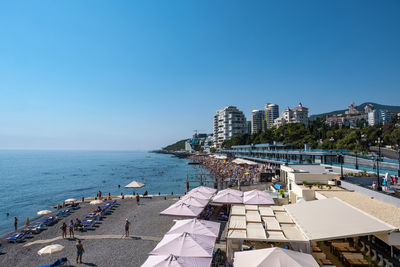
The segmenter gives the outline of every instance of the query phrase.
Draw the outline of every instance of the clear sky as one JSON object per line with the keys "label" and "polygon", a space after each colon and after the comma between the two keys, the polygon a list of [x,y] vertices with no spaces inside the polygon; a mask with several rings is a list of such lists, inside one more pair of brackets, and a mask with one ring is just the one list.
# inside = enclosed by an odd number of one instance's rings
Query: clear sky
{"label": "clear sky", "polygon": [[359,104],[366,101],[400,106],[400,1],[297,1],[215,1],[164,1],[99,1],[29,1],[0,2],[0,149],[154,149],[192,135],[194,130],[211,133],[213,116],[216,110],[228,105],[235,105],[249,117],[251,110],[263,108],[266,102],[278,103],[281,109],[302,102],[313,114],[345,108],[353,101]]}

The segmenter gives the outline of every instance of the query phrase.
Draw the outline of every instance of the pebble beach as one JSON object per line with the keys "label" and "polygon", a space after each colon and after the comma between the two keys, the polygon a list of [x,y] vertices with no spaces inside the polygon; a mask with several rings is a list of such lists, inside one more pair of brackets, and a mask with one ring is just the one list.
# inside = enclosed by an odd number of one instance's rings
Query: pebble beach
{"label": "pebble beach", "polygon": [[[85,232],[75,231],[75,238],[62,239],[60,227],[64,221],[68,223],[71,219],[82,218],[90,212],[96,209],[96,207],[87,203],[81,203],[81,208],[77,210],[54,225],[49,227],[40,233],[20,243],[7,243],[4,241],[6,236],[2,237],[3,252],[0,256],[0,266],[33,266],[50,264],[62,257],[67,257],[71,266],[141,266],[147,258],[149,253],[162,238],[167,231],[172,227],[175,219],[181,219],[177,217],[160,216],[159,212],[166,208],[178,200],[179,196],[173,195],[168,196],[154,196],[151,198],[140,198],[140,205],[137,204],[135,199],[119,199],[117,203],[110,214],[105,216],[95,228],[94,230],[89,230]],[[54,255],[40,256],[37,254],[38,250],[50,244],[59,244],[65,247],[63,251]],[[82,264],[76,264],[75,260],[76,254],[75,244],[78,238],[81,240],[85,250]],[[130,237],[124,238],[124,226],[126,217],[132,223],[130,231]]]}

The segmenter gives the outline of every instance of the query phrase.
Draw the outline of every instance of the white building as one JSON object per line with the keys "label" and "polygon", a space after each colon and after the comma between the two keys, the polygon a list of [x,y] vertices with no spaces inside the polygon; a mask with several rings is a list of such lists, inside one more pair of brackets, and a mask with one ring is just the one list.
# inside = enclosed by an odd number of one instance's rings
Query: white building
{"label": "white building", "polygon": [[215,146],[220,147],[223,141],[231,139],[234,136],[238,134],[243,134],[247,132],[247,127],[246,129],[247,123],[246,118],[242,111],[238,110],[235,106],[228,106],[222,109],[217,110],[216,114],[214,117],[214,130]]}
{"label": "white building", "polygon": [[279,116],[279,105],[276,104],[266,103],[265,108],[266,121],[266,125],[268,129],[273,127],[274,126],[274,122]]}
{"label": "white building", "polygon": [[299,105],[291,110],[288,106],[284,111],[283,111],[280,117],[274,120],[274,126],[279,127],[285,124],[292,123],[301,123],[307,126],[308,124],[308,108],[305,107],[304,108],[300,102]]}
{"label": "white building", "polygon": [[251,120],[251,134],[256,134],[260,132],[265,131],[266,127],[266,119],[265,110],[254,110],[252,111]]}
{"label": "white building", "polygon": [[373,110],[368,113],[368,124],[371,126],[382,124],[383,125],[386,123],[391,121],[393,114],[390,112],[386,110],[382,110],[378,109],[380,110]]}

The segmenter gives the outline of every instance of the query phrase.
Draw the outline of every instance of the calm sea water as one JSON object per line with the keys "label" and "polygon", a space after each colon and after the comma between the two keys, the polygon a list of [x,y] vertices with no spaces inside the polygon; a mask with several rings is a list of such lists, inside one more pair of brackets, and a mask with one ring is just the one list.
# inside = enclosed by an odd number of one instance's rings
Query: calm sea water
{"label": "calm sea water", "polygon": [[[200,175],[204,174],[208,178],[207,174],[198,166],[188,165],[186,160],[162,154],[152,154],[141,152],[64,151],[0,151],[0,235],[12,231],[14,215],[18,217],[22,225],[28,216],[31,220],[37,217],[35,212],[45,209],[49,209],[66,199],[71,198],[81,199],[82,197],[95,196],[100,189],[106,196],[109,192],[113,195],[122,193],[131,195],[134,190],[122,188],[134,179],[147,184],[144,188],[135,191],[141,193],[147,190],[151,194],[185,193],[185,180],[189,177],[191,189],[199,184]],[[121,189],[117,188],[120,183]],[[6,212],[11,214],[7,217]],[[212,186],[211,182],[207,185]]]}

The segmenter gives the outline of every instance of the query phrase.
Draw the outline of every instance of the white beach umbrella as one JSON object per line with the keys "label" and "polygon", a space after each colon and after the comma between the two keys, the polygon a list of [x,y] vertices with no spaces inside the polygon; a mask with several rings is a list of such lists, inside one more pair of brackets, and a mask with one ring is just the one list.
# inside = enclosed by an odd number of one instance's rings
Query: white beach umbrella
{"label": "white beach umbrella", "polygon": [[186,195],[187,196],[192,196],[199,199],[204,199],[208,200],[211,199],[211,198],[213,194],[205,193],[206,192],[195,191],[191,190],[193,191],[189,191]]}
{"label": "white beach umbrella", "polygon": [[151,255],[141,267],[155,267],[153,266],[162,267],[190,267],[194,266],[199,267],[207,267],[211,266],[212,257],[203,258],[197,257],[181,257],[170,254],[171,255]]}
{"label": "white beach umbrella", "polygon": [[262,191],[254,189],[255,190],[249,191],[244,193],[243,202],[244,204],[263,205],[271,205],[275,204],[274,200],[273,199],[270,195],[269,193]]}
{"label": "white beach umbrella", "polygon": [[227,204],[238,204],[243,203],[243,198],[242,196],[235,193],[232,191],[238,191],[236,190],[222,192],[225,190],[221,191],[212,199],[212,202],[216,203]]}
{"label": "white beach umbrella", "polygon": [[234,252],[234,257],[235,267],[266,267],[270,266],[289,267],[301,267],[305,266],[310,267],[318,267],[319,265],[315,260],[312,255],[290,250],[275,247],[271,248],[255,250],[239,252]]}
{"label": "white beach umbrella", "polygon": [[70,203],[78,201],[77,200],[73,198],[68,198],[70,199],[66,199],[65,202],[66,203]]}
{"label": "white beach umbrella", "polygon": [[228,193],[239,196],[243,196],[243,192],[242,191],[229,188],[227,189],[225,189],[218,192],[217,195],[225,194]]}
{"label": "white beach umbrella", "polygon": [[204,186],[200,186],[198,187],[197,187],[191,190],[190,192],[201,192],[211,194],[211,195],[215,193],[218,190],[208,187]]}
{"label": "white beach umbrella", "polygon": [[169,230],[167,234],[174,234],[186,232],[188,233],[202,235],[217,237],[219,233],[220,225],[220,224],[221,223],[204,220],[200,220],[195,218],[194,219],[178,220],[176,221],[174,226]]}
{"label": "white beach umbrella", "polygon": [[211,236],[199,235],[187,233],[182,233],[178,234],[169,234],[165,235],[161,241],[157,245],[149,254],[154,255],[165,255],[172,254],[177,256],[192,257],[211,257],[213,252],[214,247],[216,238]]}
{"label": "white beach umbrella", "polygon": [[103,201],[101,200],[94,200],[89,203],[92,205],[98,205],[103,203]]}
{"label": "white beach umbrella", "polygon": [[204,207],[208,205],[209,200],[205,199],[201,199],[194,197],[190,195],[185,195],[187,196],[182,197],[180,201],[186,204],[191,205],[198,207]]}
{"label": "white beach umbrella", "polygon": [[145,186],[145,184],[135,181],[132,181],[132,182],[125,186],[125,188],[141,188]]}
{"label": "white beach umbrella", "polygon": [[38,251],[38,255],[47,255],[56,253],[61,252],[64,248],[64,246],[57,244],[51,244],[53,245],[49,245],[43,248]]}
{"label": "white beach umbrella", "polygon": [[37,215],[42,216],[43,215],[47,215],[52,213],[52,211],[48,210],[40,210],[42,211],[38,211],[37,214]]}
{"label": "white beach umbrella", "polygon": [[204,207],[198,207],[186,204],[182,202],[177,202],[161,212],[160,211],[160,215],[174,216],[185,217],[196,217],[203,211]]}

